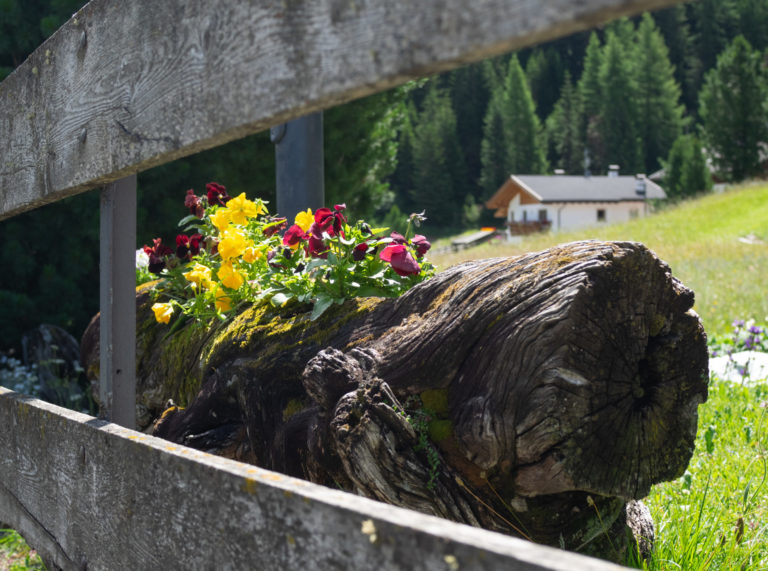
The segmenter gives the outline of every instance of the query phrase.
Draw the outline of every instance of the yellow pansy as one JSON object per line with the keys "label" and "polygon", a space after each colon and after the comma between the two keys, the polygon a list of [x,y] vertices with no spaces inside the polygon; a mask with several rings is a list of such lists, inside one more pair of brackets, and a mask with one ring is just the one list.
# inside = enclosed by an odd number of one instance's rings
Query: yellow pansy
{"label": "yellow pansy", "polygon": [[252,246],[248,246],[245,250],[242,255],[242,259],[247,263],[252,263],[261,258],[263,254],[261,251]]}
{"label": "yellow pansy", "polygon": [[222,311],[229,311],[231,308],[231,298],[225,294],[221,294],[216,296],[214,303],[217,310]]}
{"label": "yellow pansy", "polygon": [[245,281],[242,273],[236,270],[233,266],[231,262],[224,262],[219,269],[217,274],[222,284],[231,289],[238,289]]}
{"label": "yellow pansy", "polygon": [[229,210],[225,208],[219,208],[214,213],[210,215],[210,220],[219,231],[223,232],[231,222],[231,214]]}
{"label": "yellow pansy", "polygon": [[211,285],[211,269],[204,265],[199,263],[195,263],[191,270],[183,274],[186,279],[191,282],[202,288],[209,289]]}
{"label": "yellow pansy", "polygon": [[160,323],[169,323],[170,319],[173,314],[173,308],[172,304],[168,303],[155,303],[151,308],[154,313],[156,321]]}
{"label": "yellow pansy", "polygon": [[221,239],[218,245],[218,251],[224,261],[242,255],[247,248],[252,245],[248,240],[243,231],[235,228],[229,228],[222,233]]}
{"label": "yellow pansy", "polygon": [[229,212],[231,221],[236,224],[240,225],[244,225],[247,223],[247,219],[257,216],[261,213],[261,206],[247,199],[245,193],[242,193],[238,196],[227,201],[227,209]]}
{"label": "yellow pansy", "polygon": [[312,210],[308,208],[307,210],[298,213],[295,218],[295,224],[299,226],[304,232],[308,232],[309,229],[314,221],[314,217],[312,213]]}

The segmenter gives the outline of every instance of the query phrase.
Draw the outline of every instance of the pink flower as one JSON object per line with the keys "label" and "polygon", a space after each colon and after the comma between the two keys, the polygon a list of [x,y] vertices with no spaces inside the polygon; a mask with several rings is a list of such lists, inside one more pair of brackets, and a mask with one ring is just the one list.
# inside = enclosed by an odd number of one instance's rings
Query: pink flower
{"label": "pink flower", "polygon": [[285,246],[295,250],[301,242],[308,239],[309,235],[305,233],[301,227],[297,225],[293,225],[288,229],[283,237],[282,244]]}
{"label": "pink flower", "polygon": [[416,248],[417,256],[420,257],[424,256],[431,247],[430,243],[425,236],[416,234],[413,238],[411,242],[414,247]]}
{"label": "pink flower", "polygon": [[389,262],[396,273],[401,276],[415,275],[420,272],[420,267],[408,251],[405,245],[401,244],[393,243],[387,246],[380,254],[380,258],[384,261]]}

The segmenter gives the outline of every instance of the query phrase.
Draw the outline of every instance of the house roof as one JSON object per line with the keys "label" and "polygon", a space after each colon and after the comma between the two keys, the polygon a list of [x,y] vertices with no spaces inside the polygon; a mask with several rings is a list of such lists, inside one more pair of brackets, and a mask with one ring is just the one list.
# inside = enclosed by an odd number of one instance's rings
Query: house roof
{"label": "house roof", "polygon": [[[508,202],[520,193],[521,204],[546,203],[591,202],[614,202],[637,201],[644,198],[636,193],[637,180],[636,176],[593,176],[589,177],[558,175],[512,175],[486,203],[487,207],[495,210],[506,209]],[[645,198],[652,199],[667,198],[662,188],[654,182],[645,178],[646,193]]]}

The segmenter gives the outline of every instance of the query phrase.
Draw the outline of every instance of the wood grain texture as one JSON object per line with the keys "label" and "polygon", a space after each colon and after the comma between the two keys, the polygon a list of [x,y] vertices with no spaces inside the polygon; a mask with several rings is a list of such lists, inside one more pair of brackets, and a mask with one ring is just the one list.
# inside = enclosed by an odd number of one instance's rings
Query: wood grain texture
{"label": "wood grain texture", "polygon": [[404,510],[186,448],[24,396],[0,387],[0,519],[19,530],[49,561],[65,570],[104,569],[446,569],[457,563],[460,569],[564,570],[578,569],[608,571],[618,566]]}
{"label": "wood grain texture", "polygon": [[155,166],[257,132],[281,122],[401,84],[407,81],[588,28],[613,18],[673,4],[676,0],[549,0],[543,3],[526,0],[300,0],[280,1],[186,0],[113,2],[108,0],[92,0],[0,85],[0,138],[3,142],[0,164],[0,219]]}

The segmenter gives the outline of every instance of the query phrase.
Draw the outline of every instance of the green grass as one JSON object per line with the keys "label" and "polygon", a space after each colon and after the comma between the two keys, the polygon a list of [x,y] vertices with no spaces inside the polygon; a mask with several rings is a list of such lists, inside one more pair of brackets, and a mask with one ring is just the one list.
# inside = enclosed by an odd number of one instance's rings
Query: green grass
{"label": "green grass", "polygon": [[711,385],[708,402],[699,407],[700,420],[695,452],[684,478],[655,486],[646,501],[656,524],[656,540],[654,554],[644,568],[654,570],[693,570],[728,569],[755,570],[768,568],[768,386],[745,387],[715,380]]}
{"label": "green grass", "polygon": [[[666,208],[651,216],[628,223],[587,229],[578,232],[541,234],[525,238],[520,244],[489,244],[460,252],[430,255],[430,259],[442,269],[468,259],[513,255],[544,249],[559,243],[587,239],[640,241],[645,244],[670,265],[674,275],[696,293],[695,309],[701,317],[707,333],[717,335],[726,335],[734,318],[753,318],[763,323],[768,315],[768,300],[764,285],[768,280],[768,185],[762,184],[735,188]],[[738,239],[752,234],[764,243],[744,244]]]}

